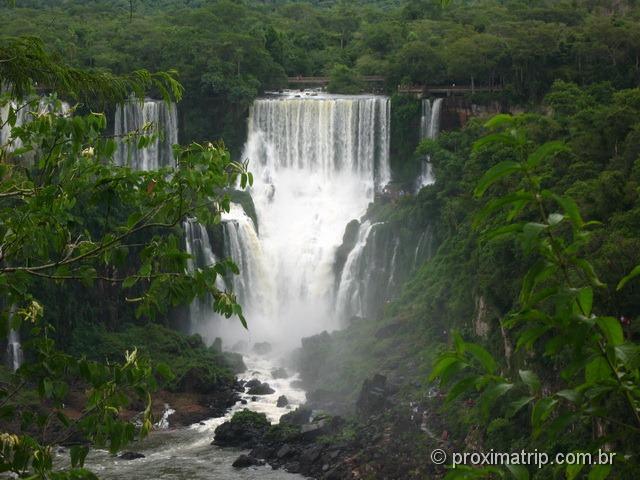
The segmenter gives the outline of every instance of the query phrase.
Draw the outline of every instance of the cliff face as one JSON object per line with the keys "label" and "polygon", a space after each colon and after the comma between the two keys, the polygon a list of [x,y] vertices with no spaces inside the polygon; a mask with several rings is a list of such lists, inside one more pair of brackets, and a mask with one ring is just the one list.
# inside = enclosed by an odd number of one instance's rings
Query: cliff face
{"label": "cliff face", "polygon": [[497,101],[492,101],[485,104],[480,104],[474,103],[468,98],[459,96],[446,97],[443,105],[441,117],[441,130],[446,131],[460,129],[473,117],[487,117],[501,113],[515,113],[516,108]]}

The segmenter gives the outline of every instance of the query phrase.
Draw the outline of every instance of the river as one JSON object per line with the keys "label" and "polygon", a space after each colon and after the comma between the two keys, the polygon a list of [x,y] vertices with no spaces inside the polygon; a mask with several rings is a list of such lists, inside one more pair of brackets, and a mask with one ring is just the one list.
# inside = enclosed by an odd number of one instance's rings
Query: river
{"label": "river", "polygon": [[[250,395],[243,394],[242,398],[247,401],[246,405],[239,402],[223,417],[213,418],[186,428],[155,430],[144,440],[130,446],[128,450],[142,453],[146,457],[134,460],[123,460],[110,454],[104,450],[92,450],[87,458],[86,467],[104,480],[249,480],[253,479],[274,480],[294,480],[305,478],[266,466],[238,469],[232,468],[232,462],[244,451],[231,449],[224,449],[211,445],[216,427],[230,419],[233,413],[244,408],[265,413],[272,423],[277,423],[282,415],[296,408],[305,401],[305,392],[291,385],[298,379],[296,375],[283,379],[274,379],[270,372],[279,365],[274,359],[250,354],[243,358],[248,370],[238,378],[245,380],[256,378],[263,382],[267,382],[276,391],[272,395],[257,396],[253,402]],[[281,395],[285,395],[289,401],[289,406],[284,408],[276,407],[276,400]],[[60,461],[68,462],[68,452],[60,453]]]}

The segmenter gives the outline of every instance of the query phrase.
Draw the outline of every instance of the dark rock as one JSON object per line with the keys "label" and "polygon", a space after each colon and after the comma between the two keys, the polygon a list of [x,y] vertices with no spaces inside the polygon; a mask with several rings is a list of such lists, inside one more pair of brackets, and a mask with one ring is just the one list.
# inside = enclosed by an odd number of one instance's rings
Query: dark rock
{"label": "dark rock", "polygon": [[362,387],[356,403],[356,411],[363,416],[370,416],[379,413],[385,409],[387,405],[387,398],[388,394],[387,387],[387,380],[385,376],[376,373],[373,378],[364,380]]}
{"label": "dark rock", "polygon": [[316,462],[320,457],[322,453],[322,446],[318,445],[314,445],[304,450],[301,456],[301,463],[312,464]]}
{"label": "dark rock", "polygon": [[243,399],[241,399],[240,402],[241,404],[246,405],[248,403],[247,400]]}
{"label": "dark rock", "polygon": [[244,387],[246,388],[250,388],[261,385],[262,382],[259,380],[255,378],[248,381],[244,382]]}
{"label": "dark rock", "polygon": [[280,408],[282,408],[288,405],[290,403],[285,395],[281,395],[277,400],[276,406]]}
{"label": "dark rock", "polygon": [[282,416],[279,423],[286,423],[292,425],[303,425],[309,423],[311,416],[312,412],[310,409],[303,407],[298,407],[297,409]]}
{"label": "dark rock", "polygon": [[245,386],[248,388],[247,393],[250,395],[268,395],[276,392],[270,387],[268,383],[265,382],[263,383],[256,379],[249,381]]}
{"label": "dark rock", "polygon": [[252,403],[253,402],[257,401],[257,397],[256,396],[252,396],[251,399]]}
{"label": "dark rock", "polygon": [[271,376],[275,379],[281,379],[288,378],[289,376],[288,372],[283,368],[281,366],[280,368],[274,369],[271,372]]}
{"label": "dark rock", "polygon": [[143,458],[145,458],[145,455],[141,454],[141,453],[129,451],[124,451],[118,458],[122,459],[123,460],[133,460]]}
{"label": "dark rock", "polygon": [[232,466],[239,469],[246,468],[252,466],[256,466],[264,464],[259,460],[249,455],[242,454],[233,462]]}
{"label": "dark rock", "polygon": [[277,451],[276,456],[278,459],[282,459],[287,457],[293,454],[294,450],[289,444],[285,444]]}
{"label": "dark rock", "polygon": [[258,445],[258,446],[251,450],[250,455],[251,456],[258,459],[265,459],[269,457],[273,456],[273,450],[268,448],[263,445]]}
{"label": "dark rock", "polygon": [[225,422],[216,428],[213,444],[224,447],[237,447],[249,449],[253,448],[259,444],[270,425],[264,414],[259,414],[245,409],[241,412],[237,412],[230,421]]}
{"label": "dark rock", "polygon": [[254,344],[253,348],[253,352],[259,355],[267,355],[272,352],[272,347],[270,343],[266,342],[262,342]]}
{"label": "dark rock", "polygon": [[324,428],[329,422],[325,420],[321,420],[321,421],[310,424],[302,425],[300,433],[300,438],[305,441],[311,441],[315,439],[321,435],[326,433],[326,430]]}
{"label": "dark rock", "polygon": [[222,352],[222,340],[220,337],[216,337],[212,344],[211,348],[217,352]]}
{"label": "dark rock", "polygon": [[285,469],[287,472],[295,474],[295,473],[299,473],[301,469],[300,464],[299,462],[292,462],[288,463],[285,465]]}

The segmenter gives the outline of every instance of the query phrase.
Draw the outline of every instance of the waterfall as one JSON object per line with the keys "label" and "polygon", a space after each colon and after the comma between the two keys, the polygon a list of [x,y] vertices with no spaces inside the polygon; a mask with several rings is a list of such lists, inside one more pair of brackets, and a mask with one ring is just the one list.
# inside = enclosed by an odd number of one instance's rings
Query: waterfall
{"label": "waterfall", "polygon": [[[117,106],[115,114],[114,131],[118,145],[114,158],[116,164],[129,166],[133,169],[146,171],[173,166],[174,162],[172,148],[178,141],[177,109],[175,103],[169,103],[159,100],[146,99],[142,101],[132,99],[124,104]],[[154,139],[146,148],[138,149],[135,135],[131,141],[127,141],[126,135],[135,132],[148,136],[153,135]]]}
{"label": "waterfall", "polygon": [[[440,128],[441,109],[443,98],[437,98],[431,103],[431,99],[423,99],[422,104],[421,125],[420,136],[421,140],[428,139],[434,139],[438,136]],[[421,172],[417,182],[417,190],[420,190],[424,186],[432,184],[434,180],[430,158],[427,156],[421,160]]]}
{"label": "waterfall", "polygon": [[[209,267],[216,263],[217,259],[213,252],[212,247],[206,227],[193,218],[187,218],[183,223],[186,251],[191,257],[187,262],[187,268],[189,272],[194,272],[198,269]],[[192,334],[198,332],[202,325],[208,323],[212,313],[212,299],[210,295],[205,298],[196,298],[189,307],[189,329]],[[222,291],[226,290],[226,286],[223,278],[219,275],[216,279],[216,287]]]}
{"label": "waterfall", "polygon": [[248,136],[243,157],[249,160],[249,168],[254,174],[254,184],[250,191],[260,223],[259,236],[252,220],[239,205],[233,205],[230,213],[223,215],[225,254],[234,260],[241,272],[233,278],[233,289],[242,305],[249,325],[249,333],[241,331],[236,318],[232,324],[224,321],[220,333],[226,343],[244,339],[297,344],[300,338],[341,326],[334,307],[336,295],[333,268],[336,252],[346,225],[355,218],[360,218],[374,197],[390,180],[389,153],[389,99],[381,96],[357,96],[285,94],[256,100],[251,108],[248,121]]}
{"label": "waterfall", "polygon": [[339,287],[337,296],[336,309],[341,316],[346,319],[365,316],[365,302],[363,292],[366,288],[364,271],[365,267],[365,257],[364,252],[371,233],[373,229],[377,224],[372,225],[369,221],[365,221],[360,225],[357,242],[348,256],[338,283]]}
{"label": "waterfall", "polygon": [[405,258],[403,244],[403,240],[399,235],[394,226],[383,223],[372,223],[365,221],[361,225],[358,234],[358,240],[348,256],[338,282],[338,288],[336,306],[339,316],[344,319],[361,318],[372,318],[377,316],[386,301],[391,298],[411,269],[408,266],[413,259]]}
{"label": "waterfall", "polygon": [[16,100],[10,100],[0,107],[0,148],[9,152],[15,151],[23,146],[21,138],[12,138],[12,131],[13,127],[9,124],[8,119],[11,110],[13,110],[15,115],[15,122],[14,127],[20,127],[34,120],[36,116],[55,112],[62,116],[68,115],[71,109],[68,103],[59,101],[53,98],[47,96],[39,98],[37,107],[33,108],[28,104],[35,98],[20,101]]}
{"label": "waterfall", "polygon": [[8,336],[7,347],[7,363],[10,368],[15,372],[22,364],[23,360],[23,353],[19,334],[18,330],[10,329]]}

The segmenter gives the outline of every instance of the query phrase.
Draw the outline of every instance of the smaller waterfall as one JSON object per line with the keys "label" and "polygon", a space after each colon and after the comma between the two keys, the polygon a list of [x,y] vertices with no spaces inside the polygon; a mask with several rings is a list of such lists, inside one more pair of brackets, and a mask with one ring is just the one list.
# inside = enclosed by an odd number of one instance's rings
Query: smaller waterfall
{"label": "smaller waterfall", "polygon": [[337,280],[337,288],[336,309],[338,317],[344,322],[356,317],[373,319],[380,315],[385,304],[399,293],[402,285],[416,269],[432,256],[433,233],[430,227],[421,232],[402,228],[399,224],[382,222],[372,223],[366,219],[359,227],[356,240],[352,245],[341,270],[336,270]]}
{"label": "smaller waterfall", "polygon": [[348,320],[354,316],[360,317],[364,316],[364,310],[363,300],[361,292],[364,287],[361,272],[364,260],[363,253],[372,230],[373,226],[369,221],[364,221],[359,228],[357,242],[349,254],[343,268],[339,284],[337,299],[337,310],[341,317]]}
{"label": "smaller waterfall", "polygon": [[23,353],[19,334],[18,330],[10,329],[8,336],[7,345],[7,365],[15,372],[22,365],[23,361]]}
{"label": "smaller waterfall", "polygon": [[233,289],[250,323],[249,328],[252,333],[260,333],[263,337],[269,338],[268,332],[269,328],[263,321],[266,316],[270,318],[275,308],[273,302],[275,295],[266,264],[261,242],[259,238],[253,221],[239,204],[232,204],[230,212],[223,215],[225,256],[232,259],[241,273],[233,276]]}
{"label": "smaller waterfall", "polygon": [[[217,259],[212,250],[212,247],[206,227],[193,218],[189,218],[184,221],[183,227],[185,232],[185,243],[186,251],[191,257],[188,261],[188,271],[192,272],[215,265]],[[213,300],[209,294],[206,298],[196,298],[189,307],[189,324],[190,330],[193,334],[198,331],[201,325],[206,324],[213,313],[212,306]],[[226,290],[226,286],[223,278],[219,275],[216,279],[216,287],[222,291]]]}
{"label": "smaller waterfall", "polygon": [[[146,99],[142,101],[132,99],[124,104],[117,106],[115,114],[114,133],[117,139],[118,146],[114,159],[116,164],[129,166],[135,170],[149,171],[174,166],[173,151],[173,145],[178,143],[178,133],[177,110],[175,103],[167,103],[161,100]],[[127,139],[126,136],[135,132],[147,136],[154,135],[153,141],[146,148],[138,149],[136,138]]]}
{"label": "smaller waterfall", "polygon": [[[421,140],[428,139],[434,139],[439,135],[442,102],[443,98],[436,98],[432,104],[430,99],[423,99],[422,102],[421,128],[420,135]],[[417,182],[417,190],[420,190],[424,186],[432,184],[435,180],[433,176],[432,168],[429,155],[421,160],[421,172]]]}
{"label": "smaller waterfall", "polygon": [[21,101],[11,100],[0,107],[0,148],[10,152],[15,151],[23,146],[21,138],[12,138],[12,127],[7,120],[12,109],[16,117],[14,127],[20,127],[32,121],[38,116],[54,112],[62,116],[68,115],[71,109],[68,103],[59,101],[50,97],[41,97],[38,101],[38,106],[34,109],[28,103],[36,99],[26,99]]}

